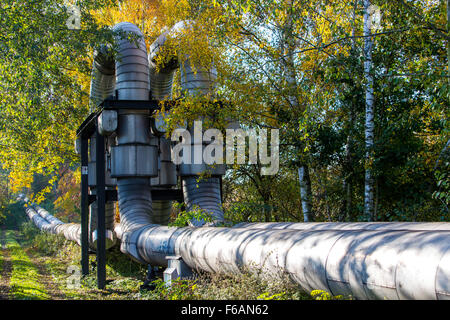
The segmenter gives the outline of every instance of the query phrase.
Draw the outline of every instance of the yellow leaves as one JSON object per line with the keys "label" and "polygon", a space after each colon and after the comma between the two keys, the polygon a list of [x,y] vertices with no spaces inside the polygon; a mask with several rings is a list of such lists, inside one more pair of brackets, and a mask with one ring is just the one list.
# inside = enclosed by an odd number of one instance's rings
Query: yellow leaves
{"label": "yellow leaves", "polygon": [[25,174],[20,170],[15,169],[17,170],[12,171],[9,176],[11,188],[11,191],[14,193],[20,192],[22,189],[26,188],[30,188],[33,181],[33,176],[29,174]]}
{"label": "yellow leaves", "polygon": [[80,200],[80,183],[81,177],[80,172],[80,168],[78,168],[74,171],[68,170],[61,178],[58,182],[57,194],[57,198],[54,203],[56,208],[62,216],[66,216],[70,217],[76,214],[76,210],[79,206]]}
{"label": "yellow leaves", "polygon": [[333,296],[329,293],[323,290],[312,290],[310,294],[314,300],[342,300],[343,298],[343,296],[341,295]]}
{"label": "yellow leaves", "polygon": [[154,22],[159,22],[160,19],[159,8],[161,1],[155,0],[143,0],[141,1],[131,0],[121,1],[118,7],[111,7],[93,12],[93,14],[97,21],[99,23],[106,26],[111,26],[124,21],[130,22],[136,24],[142,31],[146,35],[155,36],[155,34],[159,32],[158,27]]}

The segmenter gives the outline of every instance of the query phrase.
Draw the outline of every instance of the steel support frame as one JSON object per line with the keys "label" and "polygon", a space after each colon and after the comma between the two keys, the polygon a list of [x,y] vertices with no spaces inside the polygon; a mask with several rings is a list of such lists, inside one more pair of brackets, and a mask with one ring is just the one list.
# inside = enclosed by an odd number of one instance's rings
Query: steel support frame
{"label": "steel support frame", "polygon": [[[117,201],[117,190],[106,190],[105,181],[105,137],[100,134],[98,128],[98,117],[104,109],[112,109],[116,110],[125,109],[149,109],[153,111],[160,108],[158,102],[153,100],[145,101],[120,101],[112,99],[106,99],[100,106],[101,110],[91,114],[87,117],[77,131],[77,135],[81,143],[81,228],[81,259],[82,275],[85,276],[89,274],[89,227],[88,223],[89,219],[89,204],[96,200],[98,209],[97,242],[96,254],[97,258],[97,285],[98,289],[104,289],[106,285],[106,236],[105,209],[106,201]],[[96,171],[97,195],[89,195],[88,176],[88,155],[89,139],[95,133],[96,141]],[[152,191],[152,196],[153,200],[174,200],[183,203],[183,194],[181,190],[175,189],[168,189],[166,190],[156,190]],[[169,101],[168,106],[172,104]]]}

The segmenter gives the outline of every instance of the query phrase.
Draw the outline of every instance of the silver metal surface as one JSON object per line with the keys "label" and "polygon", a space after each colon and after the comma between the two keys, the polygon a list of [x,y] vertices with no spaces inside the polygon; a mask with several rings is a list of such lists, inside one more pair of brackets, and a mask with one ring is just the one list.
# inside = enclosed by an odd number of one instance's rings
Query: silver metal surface
{"label": "silver metal surface", "polygon": [[103,46],[94,52],[93,66],[91,75],[90,96],[91,112],[93,112],[102,101],[109,96],[113,94],[115,86],[116,79],[115,74],[115,67],[112,52],[107,46]]}
{"label": "silver metal surface", "polygon": [[191,59],[187,59],[186,61],[182,62],[180,67],[181,75],[181,85],[182,89],[186,94],[193,95],[210,95],[214,91],[215,87],[215,82],[217,78],[217,73],[216,69],[213,65],[208,69],[198,66],[193,67]]}
{"label": "silver metal surface", "polygon": [[[195,176],[186,176],[182,178],[182,188],[187,210],[191,211],[192,210],[201,209],[211,214],[214,221],[223,221],[224,219],[221,199],[220,180],[216,177],[206,178]],[[203,219],[190,221],[195,226],[200,226],[206,223]]]}
{"label": "silver metal surface", "polygon": [[143,34],[134,24],[127,22],[123,22],[113,26],[113,31],[119,33],[116,39],[118,49],[117,52],[118,57],[115,62],[116,76],[116,88],[118,96],[117,98],[121,100],[148,100],[150,87],[149,74],[149,68],[147,56],[147,52]]}
{"label": "silver metal surface", "polygon": [[149,118],[148,111],[132,110],[125,111],[121,111],[119,115],[119,123],[117,133],[117,145],[132,144],[148,144],[156,145],[155,141],[152,137],[149,126]]}
{"label": "silver metal surface", "polygon": [[[97,183],[96,182],[96,139],[94,133],[89,140],[89,147],[88,178],[88,184],[91,188],[96,187]],[[105,157],[105,185],[108,187],[114,187],[117,183],[115,179],[111,177],[111,173],[108,169],[108,159],[109,158]]]}
{"label": "silver metal surface", "polygon": [[160,225],[168,225],[172,208],[172,201],[170,200],[167,201],[163,200],[154,200],[152,204],[153,208],[153,213],[151,218],[152,222],[152,223]]}
{"label": "silver metal surface", "polygon": [[[185,94],[201,96],[212,94],[215,86],[215,81],[217,77],[217,71],[213,65],[207,68],[200,66],[193,67],[191,60],[188,57],[182,61],[177,60],[180,57],[165,57],[165,61],[169,62],[158,71],[155,62],[157,58],[169,37],[176,38],[181,30],[191,27],[192,23],[189,21],[180,21],[171,28],[163,33],[154,41],[150,47],[150,52],[148,57],[150,68],[150,76],[152,96],[155,99],[170,99],[172,94],[172,85],[174,72],[179,66],[181,75],[181,86]],[[180,165],[180,175],[182,175],[184,196],[190,211],[194,208],[193,204],[213,214],[214,218],[219,221],[223,221],[223,214],[220,197],[210,196],[216,194],[216,190],[220,190],[220,180],[215,179],[207,183],[201,180],[198,184],[203,186],[195,189],[188,187],[191,180],[200,175],[207,173],[213,176],[219,176],[225,174],[225,166],[221,165],[209,166],[204,163],[199,164],[184,164]],[[161,161],[158,180],[152,180],[152,185],[163,185],[165,179],[164,175],[173,179],[175,171],[171,165],[167,164],[167,168],[164,168],[163,161]],[[161,134],[165,132],[165,126],[162,119],[154,119],[152,129],[157,134]],[[192,223],[196,225],[201,225],[204,221],[193,221]]]}
{"label": "silver metal surface", "polygon": [[176,168],[175,164],[171,160],[171,141],[163,137],[158,137],[158,176],[151,179],[151,183],[152,187],[171,187],[177,185],[177,175]]}
{"label": "silver metal surface", "polygon": [[[287,274],[307,292],[316,289],[326,290],[334,295],[348,294],[360,299],[450,299],[450,228],[448,223],[423,224],[407,223],[362,223],[242,224],[234,228],[192,227],[181,228],[161,226],[168,216],[169,202],[152,202],[151,193],[150,175],[139,176],[140,165],[136,164],[141,153],[137,151],[141,146],[144,153],[157,145],[149,127],[149,115],[135,109],[119,114],[117,133],[118,147],[113,148],[112,157],[118,167],[114,169],[126,171],[118,165],[117,158],[131,154],[136,170],[129,170],[130,176],[117,178],[117,182],[121,224],[114,227],[114,233],[121,241],[121,250],[137,261],[154,265],[168,266],[166,256],[178,256],[192,269],[214,272],[238,273],[243,267],[262,269],[273,275]],[[151,74],[142,38],[137,45],[127,39],[118,41],[121,60],[116,60],[118,99],[147,100]],[[220,198],[220,182],[218,176],[198,180],[198,172],[192,169],[182,176],[182,186],[187,208],[192,211],[197,206],[213,214],[214,219],[221,221],[223,217]],[[215,69],[205,70],[201,68],[195,74],[189,60],[182,66],[182,89],[189,94],[209,94],[214,87]],[[80,242],[80,224],[60,224],[44,212],[37,213],[31,206],[26,209],[29,218],[42,230],[62,234],[68,239]],[[170,77],[165,75],[167,85],[163,83],[158,84],[161,75],[153,75],[155,90],[153,94],[159,98],[168,92]],[[137,27],[129,23],[115,25],[114,30],[122,30],[142,36]],[[101,63],[94,66],[93,71],[104,73],[105,69]],[[167,155],[160,154],[160,174]],[[164,43],[161,39],[154,47],[155,55]],[[108,87],[97,77],[95,87]],[[155,161],[154,155],[145,155],[146,161]],[[204,225],[204,221],[193,221],[193,225]]]}
{"label": "silver metal surface", "polygon": [[[114,225],[115,219],[115,202],[109,201],[105,203],[105,213],[106,243],[106,249],[111,248],[115,243],[115,239],[113,236]],[[95,251],[97,248],[96,242],[97,238],[97,226],[98,222],[97,207],[97,201],[95,201],[90,204],[89,209],[89,232],[89,245],[91,249]],[[96,195],[96,189],[92,187],[89,194]],[[109,186],[107,189],[111,189]]]}
{"label": "silver metal surface", "polygon": [[240,273],[243,267],[258,269],[273,275],[287,274],[307,292],[318,289],[325,290],[334,295],[351,295],[358,299],[448,299],[450,295],[450,231],[364,230],[295,230],[232,228],[177,228],[150,225],[144,228],[136,240],[137,252],[142,260],[153,265],[167,266],[165,255],[179,255],[190,268],[212,272]]}
{"label": "silver metal surface", "polygon": [[158,151],[156,146],[133,144],[127,145],[120,145],[111,148],[111,177],[115,178],[132,177],[146,177],[157,176],[158,172],[157,163],[158,165]]}
{"label": "silver metal surface", "polygon": [[118,120],[117,111],[113,110],[103,110],[99,116],[98,117],[98,129],[100,134],[105,135],[109,135],[116,131],[118,124]]}

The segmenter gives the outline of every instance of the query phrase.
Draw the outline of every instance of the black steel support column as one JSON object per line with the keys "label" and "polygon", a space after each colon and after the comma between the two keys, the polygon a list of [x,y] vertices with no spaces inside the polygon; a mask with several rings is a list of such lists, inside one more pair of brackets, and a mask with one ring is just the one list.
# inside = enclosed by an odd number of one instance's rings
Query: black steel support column
{"label": "black steel support column", "polygon": [[220,196],[222,204],[223,204],[223,185],[222,176],[219,177],[220,185]]}
{"label": "black steel support column", "polygon": [[105,219],[105,205],[106,201],[105,182],[105,139],[96,129],[96,172],[97,194],[97,206],[98,210],[97,213],[98,217],[97,222],[97,285],[99,289],[104,289],[106,282],[106,253],[105,236],[106,232]]}
{"label": "black steel support column", "polygon": [[82,275],[84,276],[89,274],[89,257],[88,252],[89,248],[88,239],[88,205],[89,207],[88,199],[89,195],[88,194],[88,138],[81,138],[81,191],[81,263]]}

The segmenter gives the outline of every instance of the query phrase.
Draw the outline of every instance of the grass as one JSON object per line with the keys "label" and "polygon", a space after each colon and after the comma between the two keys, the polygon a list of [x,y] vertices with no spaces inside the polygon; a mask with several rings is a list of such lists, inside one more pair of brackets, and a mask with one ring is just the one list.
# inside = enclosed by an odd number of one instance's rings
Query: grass
{"label": "grass", "polygon": [[49,299],[49,296],[46,291],[44,286],[39,281],[39,274],[37,269],[28,256],[16,240],[15,241],[14,231],[9,230],[5,232],[6,236],[6,246],[11,255],[12,271],[10,281],[10,293],[15,299],[34,300],[42,300]]}

